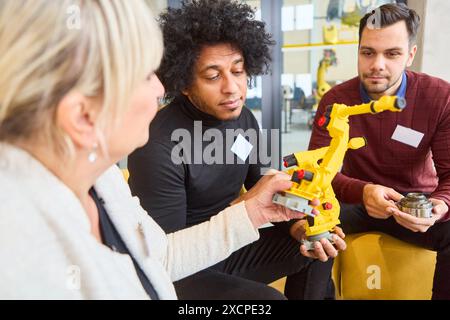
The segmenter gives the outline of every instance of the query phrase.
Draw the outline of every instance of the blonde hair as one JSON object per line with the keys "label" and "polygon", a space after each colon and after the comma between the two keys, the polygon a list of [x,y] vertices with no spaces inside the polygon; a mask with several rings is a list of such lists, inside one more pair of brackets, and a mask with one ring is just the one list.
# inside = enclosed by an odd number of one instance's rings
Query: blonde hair
{"label": "blonde hair", "polygon": [[136,86],[158,67],[162,56],[163,47],[162,36],[156,21],[144,0],[7,0],[0,2],[0,142],[14,142],[20,140],[28,140],[38,135],[47,141],[57,152],[70,153],[73,147],[69,138],[55,125],[55,116],[58,103],[69,91],[76,90],[88,97],[101,97],[102,105],[99,116],[101,130],[120,120],[120,115],[129,106],[130,96]]}

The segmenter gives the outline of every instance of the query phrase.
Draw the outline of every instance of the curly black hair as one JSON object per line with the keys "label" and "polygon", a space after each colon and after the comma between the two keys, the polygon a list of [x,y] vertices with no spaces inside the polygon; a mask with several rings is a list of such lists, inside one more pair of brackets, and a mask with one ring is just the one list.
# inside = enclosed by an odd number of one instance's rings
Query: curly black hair
{"label": "curly black hair", "polygon": [[228,43],[240,50],[243,54],[245,69],[250,81],[253,76],[264,74],[268,72],[271,59],[270,49],[275,43],[272,39],[272,35],[265,32],[265,23],[255,20],[255,14],[252,8],[248,5],[234,1],[226,0],[192,0],[183,2],[181,8],[170,8],[160,15],[159,21],[163,32],[165,51],[160,67],[157,73],[166,90],[167,97],[175,97],[181,94],[182,90],[189,88],[194,78],[194,68],[202,47],[215,44]]}

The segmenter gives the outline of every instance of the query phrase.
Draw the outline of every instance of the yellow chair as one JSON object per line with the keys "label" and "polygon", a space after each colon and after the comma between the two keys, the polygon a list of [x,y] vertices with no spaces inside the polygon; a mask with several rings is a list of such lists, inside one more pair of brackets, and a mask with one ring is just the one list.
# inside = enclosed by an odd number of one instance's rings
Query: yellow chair
{"label": "yellow chair", "polygon": [[[346,236],[347,249],[339,254],[333,266],[332,277],[335,284],[337,299],[350,300],[423,300],[430,299],[436,259],[436,253],[404,242],[382,233],[373,232],[350,235]],[[283,293],[286,277],[269,284]]]}
{"label": "yellow chair", "polygon": [[406,300],[415,299],[419,300],[431,298],[432,283],[436,260],[436,253],[404,242],[382,233],[374,232],[350,235],[346,236],[347,249],[340,253],[335,263],[336,273],[334,278],[336,286],[337,295],[344,300],[360,299]]}

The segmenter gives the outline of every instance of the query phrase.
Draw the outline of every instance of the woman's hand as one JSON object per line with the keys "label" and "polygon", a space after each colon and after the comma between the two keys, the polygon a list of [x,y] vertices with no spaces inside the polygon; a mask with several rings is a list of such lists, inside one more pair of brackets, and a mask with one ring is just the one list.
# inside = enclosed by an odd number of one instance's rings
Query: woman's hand
{"label": "woman's hand", "polygon": [[291,219],[299,219],[304,218],[304,214],[273,203],[272,200],[274,194],[281,191],[288,189],[292,186],[291,177],[285,173],[274,170],[269,170],[267,174],[259,180],[257,184],[233,203],[236,203],[244,200],[249,217],[255,228],[257,228],[269,222],[276,222],[287,221]]}

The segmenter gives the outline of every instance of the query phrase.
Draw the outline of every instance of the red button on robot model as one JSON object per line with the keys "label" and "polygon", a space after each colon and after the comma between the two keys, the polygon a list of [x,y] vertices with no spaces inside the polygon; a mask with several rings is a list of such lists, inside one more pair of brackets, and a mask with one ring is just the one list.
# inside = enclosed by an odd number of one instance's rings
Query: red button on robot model
{"label": "red button on robot model", "polygon": [[325,210],[331,210],[333,207],[331,203],[325,202],[327,203],[325,203],[322,205]]}
{"label": "red button on robot model", "polygon": [[317,124],[318,122],[319,127],[325,126],[323,125],[327,122],[327,118],[324,116],[323,116],[319,118]]}

